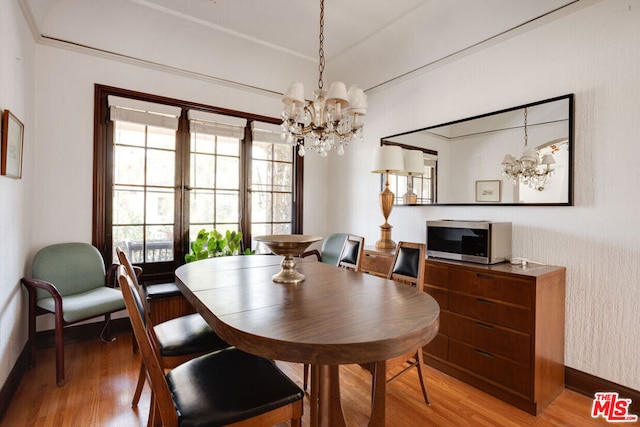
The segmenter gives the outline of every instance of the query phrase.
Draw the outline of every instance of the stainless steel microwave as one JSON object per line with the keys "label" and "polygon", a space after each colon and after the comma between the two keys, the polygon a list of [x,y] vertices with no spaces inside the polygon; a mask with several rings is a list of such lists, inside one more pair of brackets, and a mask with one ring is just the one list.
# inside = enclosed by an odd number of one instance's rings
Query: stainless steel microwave
{"label": "stainless steel microwave", "polygon": [[427,256],[432,257],[486,264],[496,264],[510,259],[512,243],[512,224],[507,222],[473,221],[441,220],[439,221],[426,221],[426,236]]}

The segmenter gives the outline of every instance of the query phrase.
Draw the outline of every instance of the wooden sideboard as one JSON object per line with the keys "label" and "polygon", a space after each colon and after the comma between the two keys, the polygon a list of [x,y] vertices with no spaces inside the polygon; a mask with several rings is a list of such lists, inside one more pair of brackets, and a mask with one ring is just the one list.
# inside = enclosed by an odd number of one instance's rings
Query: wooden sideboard
{"label": "wooden sideboard", "polygon": [[[441,309],[440,328],[437,337],[423,349],[426,363],[534,415],[538,415],[564,388],[565,267],[531,264],[525,267],[503,263],[490,266],[428,258],[426,262],[424,290],[436,299]],[[362,270],[370,274],[387,275],[392,261],[393,251],[365,248]]]}

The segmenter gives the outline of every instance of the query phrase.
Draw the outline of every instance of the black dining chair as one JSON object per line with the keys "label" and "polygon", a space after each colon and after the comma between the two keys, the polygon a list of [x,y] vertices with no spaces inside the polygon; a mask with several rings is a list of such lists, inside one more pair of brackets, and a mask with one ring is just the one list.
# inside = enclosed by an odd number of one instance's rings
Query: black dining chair
{"label": "black dining chair", "polygon": [[[145,312],[143,318],[151,336],[158,349],[159,359],[162,369],[171,369],[195,357],[214,351],[229,347],[229,344],[220,338],[200,315],[196,313],[177,317],[154,325],[151,321],[151,316],[146,311],[146,307],[143,303],[142,307]],[[134,283],[138,298],[141,298],[139,294],[140,288],[132,265],[126,253],[119,248],[115,249],[120,262],[125,268]],[[134,407],[138,404],[146,378],[145,364],[141,362],[138,379],[132,402]]]}
{"label": "black dining chair", "polygon": [[[422,243],[417,243],[400,241],[397,246],[392,264],[388,274],[387,278],[406,285],[415,286],[419,291],[423,291],[426,250],[426,245]],[[425,366],[422,347],[414,351],[386,361],[388,371],[402,365],[403,369],[387,380],[386,378],[378,379],[371,365],[362,365],[372,373],[372,397],[375,387],[376,381],[384,380],[390,383],[408,371],[413,368],[417,368],[418,375],[424,399],[427,405],[432,405],[428,394],[426,378],[424,367]]]}
{"label": "black dining chair", "polygon": [[124,266],[119,266],[117,273],[117,278],[121,288],[134,333],[146,370],[146,375],[153,391],[151,404],[149,425],[160,423],[165,427],[220,426],[232,424],[236,426],[271,426],[290,421],[292,427],[300,427],[303,410],[303,391],[277,368],[273,361],[243,352],[233,347],[229,347],[194,358],[174,368],[166,376],[160,362],[158,349],[153,343],[153,338],[145,324],[143,303],[132,277]]}

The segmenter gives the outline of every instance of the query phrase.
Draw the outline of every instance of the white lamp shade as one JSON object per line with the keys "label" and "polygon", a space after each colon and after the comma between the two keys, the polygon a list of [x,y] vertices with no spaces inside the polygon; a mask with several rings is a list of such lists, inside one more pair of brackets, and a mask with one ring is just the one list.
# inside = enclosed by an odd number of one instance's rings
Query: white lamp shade
{"label": "white lamp shade", "polygon": [[368,106],[367,96],[362,89],[361,89],[356,85],[351,85],[348,91],[349,107],[349,113],[362,115],[366,115],[366,113]]}
{"label": "white lamp shade", "polygon": [[328,105],[336,103],[340,105],[340,107],[345,108],[349,106],[349,101],[345,84],[342,82],[333,82],[330,86],[325,99]]}
{"label": "white lamp shade", "polygon": [[510,164],[515,162],[516,160],[513,155],[509,154],[508,154],[506,155],[505,155],[502,161],[502,164]]}
{"label": "white lamp shade", "polygon": [[535,148],[526,148],[523,152],[523,154],[520,160],[524,162],[525,161],[534,162],[532,163],[537,164],[539,160],[537,152]]}
{"label": "white lamp shade", "polygon": [[420,175],[424,174],[424,156],[422,150],[410,150],[402,149],[403,157],[403,161],[404,167],[402,171],[397,173],[399,175],[409,175],[413,176]]}
{"label": "white lamp shade", "polygon": [[372,167],[372,173],[382,173],[402,171],[404,169],[402,149],[398,146],[383,145],[375,148],[373,152]]}
{"label": "white lamp shade", "polygon": [[552,154],[545,154],[542,159],[541,163],[545,165],[549,165],[554,164],[556,163],[554,158]]}
{"label": "white lamp shade", "polygon": [[293,82],[289,87],[283,97],[282,100],[283,103],[289,105],[293,104],[297,106],[302,106],[304,103],[304,87],[302,83],[298,82]]}

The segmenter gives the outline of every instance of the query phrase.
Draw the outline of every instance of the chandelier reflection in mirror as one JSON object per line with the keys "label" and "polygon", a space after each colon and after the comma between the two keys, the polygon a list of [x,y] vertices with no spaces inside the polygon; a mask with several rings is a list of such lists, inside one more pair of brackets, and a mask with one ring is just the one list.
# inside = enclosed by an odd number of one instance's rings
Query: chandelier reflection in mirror
{"label": "chandelier reflection in mirror", "polygon": [[514,182],[518,182],[542,192],[549,178],[554,173],[551,165],[555,164],[555,160],[552,154],[548,153],[543,155],[541,159],[537,149],[528,147],[527,112],[526,106],[524,109],[524,147],[522,156],[517,160],[512,154],[505,155],[502,164],[502,175],[510,177]]}
{"label": "chandelier reflection in mirror", "polygon": [[359,121],[359,116],[365,115],[368,106],[366,94],[356,85],[352,85],[347,92],[344,82],[335,82],[331,84],[327,92],[323,87],[323,74],[325,63],[323,46],[324,36],[324,0],[320,0],[319,68],[318,88],[313,93],[313,101],[305,101],[303,84],[298,82],[292,83],[281,100],[285,105],[282,112],[282,137],[285,141],[293,146],[298,146],[298,154],[303,157],[308,149],[316,152],[322,157],[326,157],[329,151],[334,147],[338,155],[344,155],[344,148],[353,140],[363,141],[363,132],[362,125]]}

